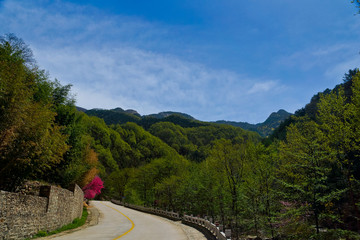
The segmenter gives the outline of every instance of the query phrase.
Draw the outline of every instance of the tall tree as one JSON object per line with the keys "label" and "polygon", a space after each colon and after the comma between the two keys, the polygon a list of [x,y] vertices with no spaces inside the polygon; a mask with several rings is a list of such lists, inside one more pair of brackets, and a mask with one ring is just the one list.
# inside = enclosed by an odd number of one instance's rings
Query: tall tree
{"label": "tall tree", "polygon": [[38,80],[44,77],[43,72],[38,70],[33,61],[30,49],[21,40],[10,34],[0,38],[0,176],[0,188],[12,190],[23,179],[29,177],[36,178],[40,178],[49,170],[63,159],[63,154],[67,151],[68,147],[66,143],[67,136],[61,133],[61,128],[54,122],[56,113],[52,111],[50,101],[35,98]]}
{"label": "tall tree", "polygon": [[[280,155],[282,159],[282,164],[279,173],[284,190],[283,201],[287,201],[297,207],[297,216],[304,218],[310,214],[313,218],[314,223],[316,227],[317,234],[319,234],[320,224],[320,215],[323,214],[324,206],[338,196],[335,192],[332,192],[326,184],[331,168],[331,164],[332,158],[331,153],[324,143],[325,138],[324,134],[320,129],[317,123],[308,119],[304,118],[295,124],[291,125],[288,130],[286,142],[283,143],[280,149]],[[294,223],[296,224],[296,219]]]}
{"label": "tall tree", "polygon": [[348,194],[347,199],[351,206],[352,210],[348,212],[348,215],[353,216],[354,222],[352,223],[356,225],[355,230],[360,230],[360,213],[358,208],[359,186],[359,172],[360,132],[360,124],[359,119],[360,103],[359,99],[360,87],[359,79],[360,73],[357,73],[352,79],[352,93],[351,101],[347,101],[343,88],[341,88],[337,91],[322,97],[319,104],[319,115],[318,117],[321,129],[324,133],[329,147],[333,153],[333,158],[336,162],[338,167],[334,171],[340,172],[340,174],[337,180],[343,186],[341,186]]}
{"label": "tall tree", "polygon": [[244,196],[244,205],[243,210],[244,214],[243,219],[252,219],[253,224],[245,223],[248,225],[254,226],[255,232],[258,237],[264,230],[273,237],[275,236],[274,223],[275,213],[275,206],[276,208],[274,190],[275,180],[276,160],[278,155],[273,146],[266,148],[261,144],[249,144],[248,149],[249,155],[249,159],[246,163],[245,168],[244,183],[242,189]]}
{"label": "tall tree", "polygon": [[229,191],[228,192],[231,198],[231,202],[230,207],[231,211],[231,215],[234,219],[235,224],[232,228],[236,229],[238,228],[239,200],[239,186],[243,183],[244,179],[243,179],[246,161],[248,161],[249,157],[247,150],[247,146],[245,143],[239,144],[234,144],[229,140],[221,139],[214,142],[214,145],[207,160],[217,172],[218,170],[220,176],[222,175],[225,180],[225,191]]}

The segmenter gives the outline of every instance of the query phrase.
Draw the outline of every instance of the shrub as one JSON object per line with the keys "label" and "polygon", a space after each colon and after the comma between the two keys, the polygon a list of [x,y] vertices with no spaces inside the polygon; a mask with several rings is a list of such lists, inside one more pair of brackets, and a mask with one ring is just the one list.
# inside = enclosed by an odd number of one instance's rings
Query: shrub
{"label": "shrub", "polygon": [[84,192],[84,198],[88,199],[92,199],[96,197],[95,196],[101,193],[101,189],[104,188],[103,183],[103,181],[99,178],[101,177],[95,176],[93,180],[82,189]]}

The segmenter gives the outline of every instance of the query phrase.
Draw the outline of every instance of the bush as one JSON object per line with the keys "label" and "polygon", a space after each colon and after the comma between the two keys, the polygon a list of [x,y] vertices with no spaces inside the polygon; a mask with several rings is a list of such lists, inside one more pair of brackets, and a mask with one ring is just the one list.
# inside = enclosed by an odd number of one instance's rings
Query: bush
{"label": "bush", "polygon": [[87,185],[82,189],[84,192],[84,198],[89,199],[93,199],[96,195],[101,193],[101,189],[104,188],[103,183],[103,181],[99,178],[101,177],[95,176],[95,178]]}

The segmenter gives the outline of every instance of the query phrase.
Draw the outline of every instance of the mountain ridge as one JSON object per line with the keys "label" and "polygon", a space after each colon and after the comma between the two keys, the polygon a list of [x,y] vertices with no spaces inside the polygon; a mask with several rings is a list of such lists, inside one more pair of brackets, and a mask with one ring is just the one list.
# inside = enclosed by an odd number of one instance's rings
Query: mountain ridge
{"label": "mountain ridge", "polygon": [[215,123],[231,125],[231,126],[240,127],[246,130],[254,131],[259,133],[262,137],[268,136],[284,121],[293,114],[288,112],[283,109],[281,109],[276,112],[272,112],[269,116],[265,121],[261,123],[253,124],[246,122],[240,122],[221,120],[215,122]]}
{"label": "mountain ridge", "polygon": [[169,121],[182,126],[183,127],[190,127],[202,125],[207,123],[224,124],[242,128],[242,129],[247,130],[254,131],[258,133],[263,137],[269,136],[278,126],[292,114],[282,109],[281,109],[276,112],[271,113],[265,121],[261,123],[253,124],[245,122],[238,122],[232,121],[220,120],[213,122],[206,122],[198,120],[188,114],[179,112],[169,111],[165,111],[154,114],[143,115],[139,114],[136,110],[130,109],[125,110],[119,107],[112,109],[102,109],[96,108],[88,110],[80,107],[76,107],[81,111],[85,112],[87,114],[92,116],[96,116],[102,118],[108,124],[123,124],[127,122],[134,122],[146,128],[157,122]]}

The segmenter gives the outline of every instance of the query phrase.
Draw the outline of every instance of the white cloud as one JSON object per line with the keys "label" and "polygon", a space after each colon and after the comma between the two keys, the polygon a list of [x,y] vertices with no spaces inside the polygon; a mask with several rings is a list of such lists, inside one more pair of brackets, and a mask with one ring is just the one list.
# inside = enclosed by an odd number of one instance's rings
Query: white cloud
{"label": "white cloud", "polygon": [[150,23],[134,17],[130,17],[122,15],[107,15],[100,10],[89,6],[82,6],[62,1],[40,1],[42,0],[28,1],[23,0],[15,1],[8,0],[4,2],[0,11],[0,20],[3,24],[0,29],[5,32],[14,32],[25,39],[28,43],[40,44],[54,47],[67,45],[84,44],[91,45],[92,47],[117,44],[124,45],[155,45],[168,33],[169,29],[156,23]]}
{"label": "white cloud", "polygon": [[269,92],[271,90],[279,89],[277,82],[273,81],[269,81],[265,82],[260,82],[256,83],[249,89],[247,93],[249,94],[253,94]]}
{"label": "white cloud", "polygon": [[351,39],[346,43],[336,43],[327,46],[313,47],[296,52],[287,57],[283,57],[276,63],[279,65],[284,66],[291,70],[293,75],[300,74],[307,77],[303,77],[302,81],[308,83],[313,82],[313,87],[316,85],[318,88],[311,88],[313,94],[318,91],[322,91],[327,88],[331,88],[340,83],[342,78],[347,71],[356,67],[359,67],[360,59],[359,50],[359,46],[357,42],[353,42]]}
{"label": "white cloud", "polygon": [[[211,69],[201,63],[188,61],[174,55],[153,51],[151,46],[164,44],[175,46],[176,42],[169,41],[169,27],[119,15],[105,16],[97,10],[58,1],[54,3],[48,2],[46,7],[37,2],[29,1],[5,1],[4,7],[0,9],[0,22],[5,23],[0,27],[1,31],[14,32],[28,42],[33,50],[36,59],[41,67],[49,71],[52,77],[57,78],[64,84],[72,84],[74,92],[77,96],[78,105],[87,108],[113,108],[118,107],[135,109],[142,114],[146,114],[168,110],[186,112],[201,120],[211,120],[226,119],[230,120],[259,122],[264,120],[268,113],[251,113],[256,106],[264,105],[266,97],[273,96],[274,92],[281,93],[281,87],[277,81],[262,79],[255,79],[227,70]],[[251,96],[258,93],[262,96]]]}
{"label": "white cloud", "polygon": [[354,56],[348,60],[343,62],[341,62],[326,70],[325,75],[327,78],[334,79],[334,84],[339,84],[341,79],[343,78],[345,73],[348,73],[349,68],[350,69],[359,68],[360,66],[360,56],[358,55],[359,56]]}
{"label": "white cloud", "polygon": [[337,44],[326,46],[320,45],[322,46],[313,46],[309,48],[300,50],[289,55],[281,57],[278,61],[277,64],[282,66],[299,68],[304,71],[309,71],[315,68],[327,67],[335,62],[342,61],[352,54],[358,45],[353,43],[349,43],[347,44]]}
{"label": "white cloud", "polygon": [[[84,48],[67,48],[62,49],[44,48],[35,48],[34,53],[40,64],[50,71],[51,75],[58,78],[65,83],[72,83],[77,93],[79,105],[90,108],[102,106],[113,107],[119,106],[127,108],[134,108],[145,114],[150,113],[157,109],[159,111],[167,109],[182,109],[189,108],[193,111],[198,108],[206,110],[213,108],[218,104],[224,106],[238,101],[250,85],[250,80],[244,79],[232,72],[207,69],[204,65],[196,63],[183,61],[173,56],[166,56],[131,48],[104,49],[100,51]],[[96,97],[96,101],[92,100]]]}
{"label": "white cloud", "polygon": [[326,47],[322,47],[318,49],[314,50],[316,51],[311,52],[311,55],[314,56],[318,57],[325,56],[325,57],[330,55],[331,54],[337,54],[337,53],[345,50],[346,51],[348,47],[346,44],[334,44],[336,45]]}

